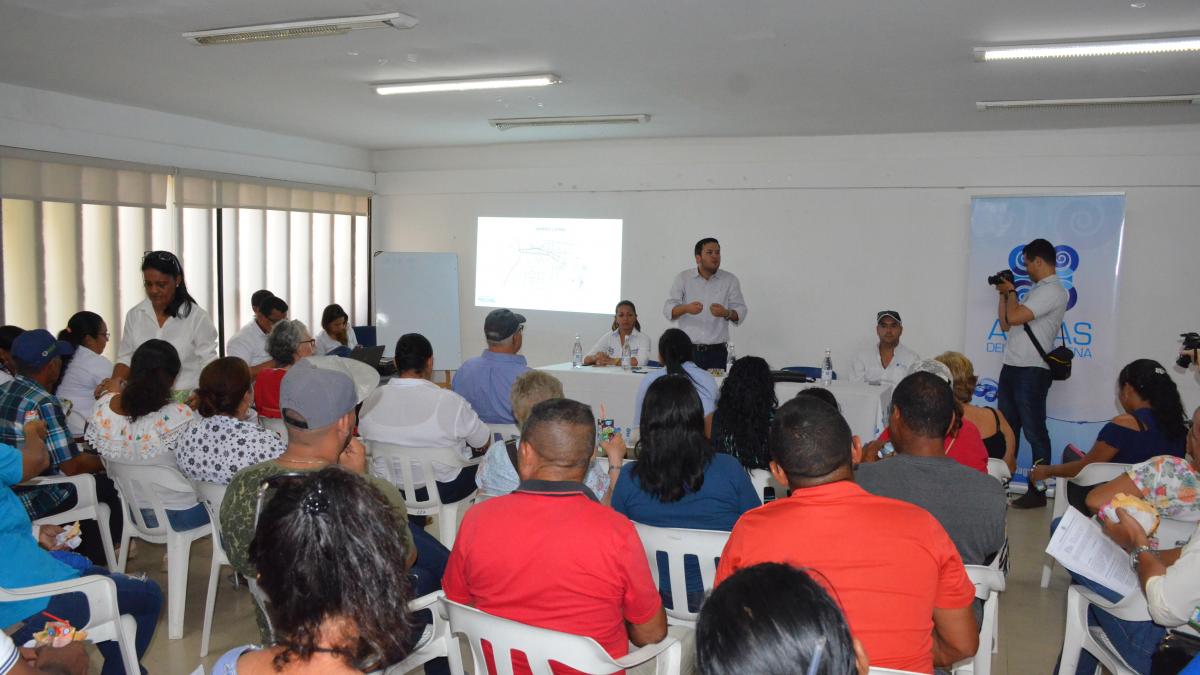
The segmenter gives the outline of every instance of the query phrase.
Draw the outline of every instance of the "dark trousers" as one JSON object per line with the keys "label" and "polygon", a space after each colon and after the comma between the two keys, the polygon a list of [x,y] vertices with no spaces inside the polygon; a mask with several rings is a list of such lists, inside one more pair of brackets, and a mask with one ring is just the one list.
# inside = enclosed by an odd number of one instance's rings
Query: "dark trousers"
{"label": "dark trousers", "polygon": [[1051,447],[1046,422],[1046,399],[1053,380],[1049,369],[1036,367],[1019,367],[1004,365],[1000,373],[997,404],[1000,411],[1008,421],[1019,443],[1022,429],[1031,448],[1034,464],[1051,464]]}
{"label": "dark trousers", "polygon": [[693,362],[699,367],[705,370],[725,368],[728,353],[725,343],[714,345],[695,345]]}

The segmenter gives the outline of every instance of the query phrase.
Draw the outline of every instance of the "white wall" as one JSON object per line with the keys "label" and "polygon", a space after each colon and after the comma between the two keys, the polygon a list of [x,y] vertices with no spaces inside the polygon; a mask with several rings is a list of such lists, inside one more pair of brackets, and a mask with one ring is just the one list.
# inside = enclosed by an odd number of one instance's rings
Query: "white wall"
{"label": "white wall", "polygon": [[212,122],[191,117],[126,106],[15,85],[0,83],[0,145],[46,151],[314,184],[335,187],[372,190],[375,176],[370,167],[370,154],[367,150]]}
{"label": "white wall", "polygon": [[[815,363],[826,346],[833,347],[836,362],[873,337],[873,312],[884,307],[899,309],[906,321],[905,342],[926,356],[963,346],[965,285],[986,280],[965,278],[970,199],[973,195],[1126,192],[1126,233],[1121,274],[1119,361],[1146,356],[1173,362],[1177,332],[1200,329],[1200,222],[1200,126],[1101,130],[752,139],[697,139],[531,144],[375,152],[378,173],[373,225],[375,250],[454,251],[461,257],[463,356],[482,348],[482,321],[488,310],[472,306],[477,216],[561,216],[625,218],[624,251],[597,250],[596,255],[622,256],[622,294],[637,303],[644,328],[655,337],[668,325],[660,309],[673,274],[693,264],[691,247],[700,236],[717,236],[723,244],[723,267],[739,275],[751,311],[747,321],[732,334],[739,354],[762,354],[774,366]],[[528,311],[525,352],[533,364],[568,360],[573,335],[578,331],[588,343],[608,327],[605,316]],[[1192,373],[1176,375],[1188,403],[1200,405],[1200,386]]]}

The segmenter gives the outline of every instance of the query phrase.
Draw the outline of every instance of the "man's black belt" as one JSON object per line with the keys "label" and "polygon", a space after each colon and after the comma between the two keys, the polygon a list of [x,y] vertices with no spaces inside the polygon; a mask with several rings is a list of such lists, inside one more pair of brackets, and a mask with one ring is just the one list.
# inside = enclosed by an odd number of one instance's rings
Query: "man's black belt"
{"label": "man's black belt", "polygon": [[727,343],[718,343],[714,344],[694,344],[694,350],[698,352],[704,352],[712,349],[725,348]]}

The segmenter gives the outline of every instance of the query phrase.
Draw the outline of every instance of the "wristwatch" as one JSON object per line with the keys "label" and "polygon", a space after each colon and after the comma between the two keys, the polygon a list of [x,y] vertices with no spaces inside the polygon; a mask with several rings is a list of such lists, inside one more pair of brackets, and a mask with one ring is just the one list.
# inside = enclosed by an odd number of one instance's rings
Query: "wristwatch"
{"label": "wristwatch", "polygon": [[1130,568],[1136,571],[1138,567],[1138,560],[1140,555],[1145,552],[1149,552],[1153,553],[1154,549],[1149,546],[1142,545],[1135,548],[1130,552]]}

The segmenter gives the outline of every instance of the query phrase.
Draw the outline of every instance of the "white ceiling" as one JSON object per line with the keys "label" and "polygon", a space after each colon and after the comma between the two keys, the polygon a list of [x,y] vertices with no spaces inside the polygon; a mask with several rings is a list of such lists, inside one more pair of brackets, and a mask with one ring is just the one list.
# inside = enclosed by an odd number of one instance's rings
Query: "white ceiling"
{"label": "white ceiling", "polygon": [[[976,100],[1126,96],[1200,92],[1200,54],[980,64],[972,60],[972,46],[1003,42],[1200,32],[1200,0],[1147,0],[1140,10],[1128,0],[611,0],[29,0],[0,0],[0,81],[372,149],[548,140],[649,137],[804,135],[1083,127],[1199,123],[1200,106],[976,112]],[[225,26],[397,10],[416,16],[421,22],[414,30],[364,30],[341,36],[219,47],[197,47],[180,38],[180,32]],[[543,89],[380,97],[367,88],[371,81],[530,73],[556,72],[565,83]],[[639,127],[496,131],[487,124],[488,117],[649,113],[653,121]]]}

